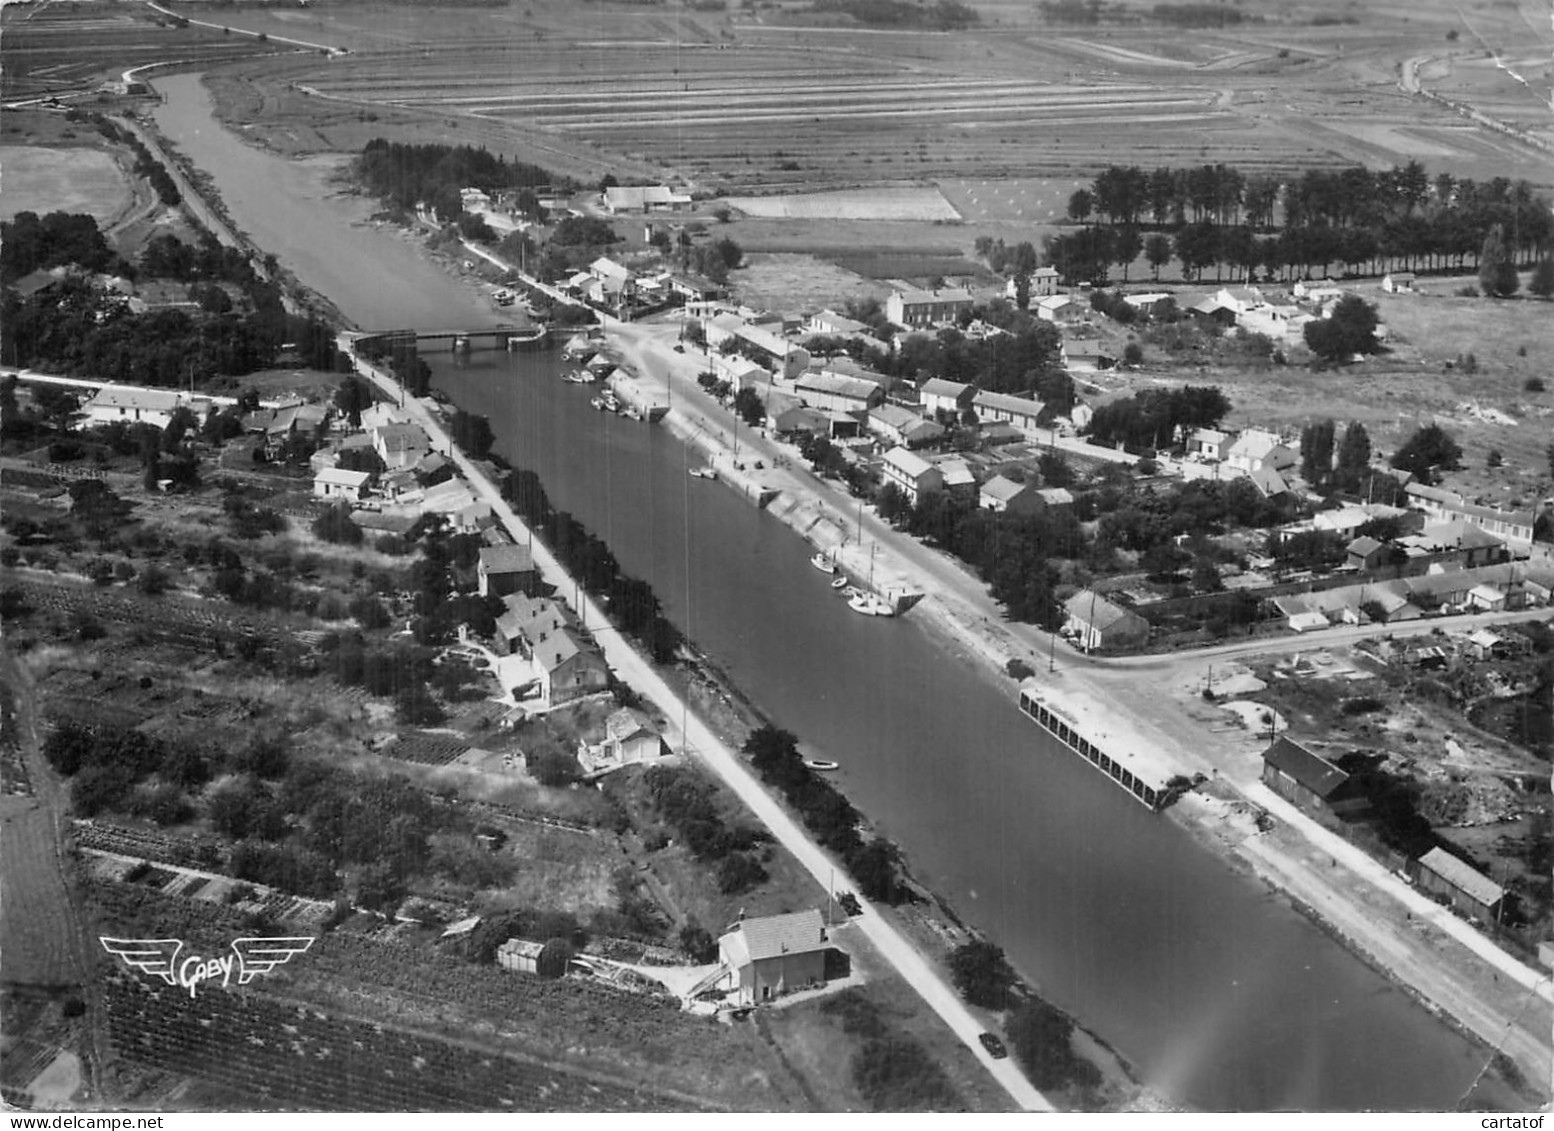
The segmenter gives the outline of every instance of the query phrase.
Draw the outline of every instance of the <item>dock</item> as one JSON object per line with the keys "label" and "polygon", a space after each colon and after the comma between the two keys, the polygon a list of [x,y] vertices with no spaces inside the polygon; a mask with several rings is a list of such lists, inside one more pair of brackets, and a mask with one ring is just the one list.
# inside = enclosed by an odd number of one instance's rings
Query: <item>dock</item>
{"label": "dock", "polygon": [[1170,780],[1182,775],[1139,736],[1121,732],[1116,712],[1066,687],[1060,694],[1043,695],[1035,684],[1022,686],[1019,699],[1021,710],[1037,724],[1108,777],[1146,808],[1158,812],[1177,796]]}

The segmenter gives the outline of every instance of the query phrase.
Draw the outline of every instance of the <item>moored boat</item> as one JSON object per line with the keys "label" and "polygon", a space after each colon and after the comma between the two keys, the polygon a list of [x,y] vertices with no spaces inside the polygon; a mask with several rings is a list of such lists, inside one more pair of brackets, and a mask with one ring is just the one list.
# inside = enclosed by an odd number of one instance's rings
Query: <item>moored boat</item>
{"label": "moored boat", "polygon": [[849,607],[854,611],[864,615],[874,616],[879,615],[873,596],[862,591],[854,590],[849,599]]}
{"label": "moored boat", "polygon": [[804,765],[811,770],[822,772],[827,772],[834,771],[839,769],[839,763],[831,760],[817,759],[804,759]]}
{"label": "moored boat", "polygon": [[818,551],[810,558],[810,564],[815,568],[826,574],[834,574],[836,571],[836,567],[833,561],[826,555],[822,552]]}
{"label": "moored boat", "polygon": [[842,590],[847,588],[850,583],[847,577],[843,574],[838,573],[831,583],[831,588],[835,590]]}
{"label": "moored boat", "polygon": [[698,467],[689,469],[689,475],[702,479],[716,479],[716,471],[710,467]]}

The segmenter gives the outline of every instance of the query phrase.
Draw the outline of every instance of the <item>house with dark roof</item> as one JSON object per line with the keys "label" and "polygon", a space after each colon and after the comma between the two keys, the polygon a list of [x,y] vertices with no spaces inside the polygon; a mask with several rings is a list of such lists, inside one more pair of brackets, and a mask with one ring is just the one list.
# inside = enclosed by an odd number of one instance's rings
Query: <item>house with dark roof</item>
{"label": "house with dark roof", "polygon": [[996,513],[1033,514],[1042,509],[1043,505],[1034,487],[1030,483],[1016,481],[1000,474],[984,482],[979,493],[979,505]]}
{"label": "house with dark roof", "polygon": [[482,547],[477,562],[478,593],[482,597],[492,595],[503,597],[514,593],[530,591],[538,578],[532,558],[527,548],[510,544]]}
{"label": "house with dark roof", "polygon": [[941,290],[895,290],[886,300],[885,313],[890,322],[905,330],[922,329],[956,321],[960,315],[973,307],[974,299],[968,290],[957,288],[948,288]]}
{"label": "house with dark roof", "polygon": [[826,953],[832,949],[821,913],[814,908],[801,912],[742,920],[719,938],[719,955],[726,972],[726,987],[741,1005],[751,1005],[769,1002],[786,993],[821,985],[825,982]]}
{"label": "house with dark roof", "polygon": [[1115,604],[1091,590],[1082,590],[1069,598],[1065,605],[1064,632],[1077,636],[1077,644],[1086,651],[1137,646],[1149,640],[1150,623],[1138,614]]}
{"label": "house with dark roof", "polygon": [[1505,894],[1502,887],[1441,847],[1436,847],[1420,857],[1415,866],[1415,879],[1421,889],[1432,894],[1444,896],[1453,908],[1461,913],[1486,920],[1494,916]]}
{"label": "house with dark roof", "polygon": [[1388,555],[1387,545],[1370,536],[1361,536],[1352,540],[1346,548],[1348,566],[1361,570],[1373,570],[1385,562]]}
{"label": "house with dark roof", "polygon": [[923,492],[944,489],[944,477],[940,469],[904,447],[897,446],[884,455],[880,469],[884,480],[900,489],[915,507]]}
{"label": "house with dark roof", "polygon": [[648,719],[640,712],[630,708],[621,708],[606,718],[604,740],[596,745],[582,743],[578,759],[587,771],[600,773],[630,765],[656,762],[667,750],[661,736]]}
{"label": "house with dark roof", "polygon": [[1345,771],[1286,736],[1280,736],[1264,753],[1263,783],[1274,792],[1302,809],[1318,815],[1343,816],[1360,812],[1369,807],[1368,799],[1359,791]]}

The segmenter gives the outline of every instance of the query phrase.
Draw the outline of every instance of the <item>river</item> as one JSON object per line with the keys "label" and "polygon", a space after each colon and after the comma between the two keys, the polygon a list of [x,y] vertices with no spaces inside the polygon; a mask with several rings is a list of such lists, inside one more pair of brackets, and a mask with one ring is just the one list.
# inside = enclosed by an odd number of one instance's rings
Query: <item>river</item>
{"label": "river", "polygon": [[[1040,991],[1118,1049],[1151,1086],[1179,1104],[1214,1110],[1449,1110],[1472,1082],[1486,1055],[1258,883],[1236,874],[1166,818],[1147,812],[1039,732],[1014,707],[1009,685],[946,653],[906,618],[858,618],[828,589],[799,537],[722,486],[687,476],[687,451],[663,430],[591,410],[586,389],[558,381],[556,355],[478,352],[463,359],[428,354],[440,383],[461,405],[491,418],[503,456],[539,473],[552,500],[604,537],[626,570],[650,582],[672,617],[770,718],[843,767],[839,783],[882,832],[901,845],[915,874],[993,938]],[[341,202],[306,195],[301,209],[287,193],[312,181],[291,163],[250,149],[211,121],[208,100],[192,76],[157,79],[167,100],[157,111],[158,125],[195,163],[212,174],[237,225],[363,325],[446,325],[461,311],[459,288],[434,267],[401,270],[402,241],[348,225]],[[421,311],[403,305],[401,277],[425,287]],[[384,314],[376,315],[378,286],[385,287]]]}

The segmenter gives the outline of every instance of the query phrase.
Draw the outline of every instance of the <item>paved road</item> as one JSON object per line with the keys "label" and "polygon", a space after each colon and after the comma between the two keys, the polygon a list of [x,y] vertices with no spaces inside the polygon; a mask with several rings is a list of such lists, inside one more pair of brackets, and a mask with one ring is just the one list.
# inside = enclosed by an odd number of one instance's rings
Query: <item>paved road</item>
{"label": "paved road", "polygon": [[[840,864],[825,853],[755,779],[740,758],[695,715],[691,714],[648,662],[610,625],[602,609],[582,593],[579,610],[618,677],[656,705],[667,720],[685,719],[685,733],[678,736],[682,747],[715,771],[825,890],[858,888]],[[976,1038],[985,1029],[923,955],[868,902],[860,899],[864,912],[852,922],[973,1052],[1022,1109],[1051,1112],[1053,1105],[1027,1081],[1011,1059],[992,1059]],[[432,438],[436,449],[450,452],[466,480],[520,545],[529,541],[529,531],[490,482],[457,450],[427,408],[414,398],[404,398],[405,407]],[[533,541],[533,558],[544,579],[562,592],[576,591],[571,579],[541,541]],[[401,400],[401,388],[384,373],[369,365],[367,374],[393,401]],[[341,349],[348,347],[348,337],[342,337]]]}

